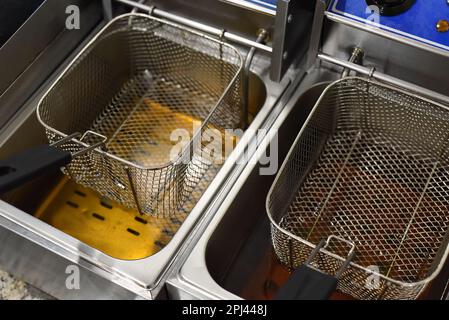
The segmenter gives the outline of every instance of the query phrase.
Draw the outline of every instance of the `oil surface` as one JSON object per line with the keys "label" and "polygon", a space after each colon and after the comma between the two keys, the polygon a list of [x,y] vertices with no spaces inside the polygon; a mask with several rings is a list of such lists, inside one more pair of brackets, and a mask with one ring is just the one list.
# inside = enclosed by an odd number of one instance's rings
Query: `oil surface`
{"label": "oil surface", "polygon": [[56,228],[98,250],[115,258],[125,260],[134,260],[148,257],[160,251],[172,238],[182,223],[178,218],[156,218],[140,214],[136,211],[128,209],[115,202],[103,198],[90,189],[80,186],[68,178],[64,178],[37,211],[35,216]]}

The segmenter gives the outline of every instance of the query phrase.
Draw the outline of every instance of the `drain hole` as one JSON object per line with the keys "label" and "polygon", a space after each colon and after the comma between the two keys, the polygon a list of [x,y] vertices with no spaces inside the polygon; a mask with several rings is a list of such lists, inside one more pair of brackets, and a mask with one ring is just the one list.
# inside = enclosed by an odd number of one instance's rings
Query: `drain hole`
{"label": "drain hole", "polygon": [[74,193],[82,197],[86,197],[87,196],[84,192],[77,190],[75,190]]}
{"label": "drain hole", "polygon": [[103,221],[105,220],[105,217],[97,213],[93,213],[92,216],[97,219]]}
{"label": "drain hole", "polygon": [[162,242],[158,241],[157,240],[154,244],[159,247],[162,248],[165,246]]}
{"label": "drain hole", "polygon": [[79,208],[79,205],[71,201],[67,201],[66,204],[71,207],[75,208]]}
{"label": "drain hole", "polygon": [[166,234],[166,235],[171,237],[174,236],[174,232],[170,231],[172,230],[167,229],[163,229],[162,232],[162,233]]}
{"label": "drain hole", "polygon": [[138,223],[139,222],[143,224],[147,224],[148,222],[148,221],[144,219],[139,217],[135,217],[135,219]]}
{"label": "drain hole", "polygon": [[130,228],[128,228],[127,231],[132,234],[136,236],[139,236],[140,234],[140,233]]}
{"label": "drain hole", "polygon": [[112,205],[109,204],[103,200],[99,203],[102,205],[102,206],[108,209],[112,209],[113,208]]}

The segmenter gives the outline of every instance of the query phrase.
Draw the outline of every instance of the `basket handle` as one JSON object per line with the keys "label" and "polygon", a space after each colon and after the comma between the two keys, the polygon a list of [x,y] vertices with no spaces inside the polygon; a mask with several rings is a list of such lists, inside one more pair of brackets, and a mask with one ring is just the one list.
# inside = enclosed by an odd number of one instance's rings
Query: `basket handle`
{"label": "basket handle", "polygon": [[43,145],[41,146],[35,147],[18,154],[14,155],[9,158],[4,160],[0,160],[0,194],[10,191],[33,179],[38,177],[49,171],[58,169],[65,166],[71,162],[72,158],[71,153],[49,145]]}
{"label": "basket handle", "polygon": [[338,278],[326,274],[306,264],[302,264],[291,276],[286,285],[281,288],[275,298],[277,300],[328,300],[333,292],[337,289],[338,283]]}
{"label": "basket handle", "polygon": [[[355,246],[353,243],[339,237],[331,235],[327,240],[323,240],[318,244],[309,257],[307,262],[294,271],[294,272],[290,277],[286,285],[281,288],[275,297],[276,300],[328,300],[333,292],[337,289],[339,278],[347,268],[355,255]],[[321,271],[311,265],[313,260],[321,250],[327,248],[333,239],[339,240],[348,244],[351,248],[345,261],[334,277]]]}
{"label": "basket handle", "polygon": [[79,151],[73,154],[58,147],[71,141],[82,135],[79,133],[74,133],[50,145],[43,145],[32,148],[3,160],[0,160],[0,194],[10,191],[20,186],[29,181],[42,175],[47,172],[54,171],[66,166],[75,158],[87,153],[103,145],[106,141],[106,137],[91,131],[87,131],[81,138],[81,141],[90,134],[100,138],[101,141],[86,147]]}

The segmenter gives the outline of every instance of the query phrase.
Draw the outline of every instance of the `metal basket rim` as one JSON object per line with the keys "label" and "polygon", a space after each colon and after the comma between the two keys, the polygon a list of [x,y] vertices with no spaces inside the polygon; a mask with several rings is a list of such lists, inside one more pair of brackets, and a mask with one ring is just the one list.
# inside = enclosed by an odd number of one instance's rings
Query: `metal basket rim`
{"label": "metal basket rim", "polygon": [[[312,249],[316,249],[316,245],[293,234],[281,227],[275,220],[269,204],[271,197],[275,190],[275,188],[291,157],[296,148],[298,142],[314,114],[330,90],[341,83],[350,80],[356,80],[372,84],[389,89],[432,104],[435,106],[441,107],[449,111],[449,107],[440,103],[421,96],[418,94],[377,81],[360,77],[345,77],[347,78],[340,79],[329,84],[322,93],[320,97],[315,104],[306,120],[300,130],[274,180],[267,195],[265,204],[266,208],[266,213],[271,223],[278,231],[291,238],[303,244]],[[350,262],[350,266],[376,276],[389,282],[404,287],[414,287],[424,285],[420,292],[420,293],[424,290],[426,285],[436,278],[440,274],[449,255],[449,242],[437,266],[430,276],[416,282],[407,282],[401,281],[391,278],[367,268],[353,262]],[[345,262],[347,259],[321,248],[320,252],[338,260]]]}
{"label": "metal basket rim", "polygon": [[[118,16],[110,21],[96,34],[92,38],[69,63],[53,82],[40,99],[37,105],[36,112],[38,120],[43,127],[51,132],[64,138],[70,134],[63,133],[45,123],[41,118],[40,111],[42,104],[55,87],[84,53],[108,30],[108,28],[119,20],[127,18],[139,17],[160,22],[166,25],[185,30],[200,37],[202,37],[226,47],[230,49],[235,53],[239,60],[238,69],[226,88],[216,103],[211,109],[205,119],[201,122],[201,126],[192,137],[189,142],[179,154],[176,159],[171,159],[165,164],[149,166],[142,166],[114,155],[99,148],[95,148],[92,152],[105,156],[122,163],[130,167],[140,170],[158,170],[170,167],[176,164],[187,155],[195,142],[201,134],[208,122],[235,82],[243,70],[243,58],[240,52],[233,46],[227,43],[191,28],[143,13],[127,13]],[[90,147],[91,145],[75,139],[71,141],[83,147]],[[189,159],[194,155],[190,154]]]}

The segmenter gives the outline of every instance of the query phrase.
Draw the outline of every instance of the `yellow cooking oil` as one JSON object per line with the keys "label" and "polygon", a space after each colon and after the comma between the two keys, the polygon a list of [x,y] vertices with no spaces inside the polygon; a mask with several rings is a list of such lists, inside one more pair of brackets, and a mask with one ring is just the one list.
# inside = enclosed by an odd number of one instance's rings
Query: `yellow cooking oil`
{"label": "yellow cooking oil", "polygon": [[[136,210],[129,209],[116,202],[106,199],[96,192],[80,185],[65,176],[38,209],[35,215],[39,219],[68,234],[86,244],[116,259],[129,260],[142,259],[153,255],[160,251],[172,238],[195,203],[201,196],[207,184],[194,191],[191,200],[184,207],[182,213],[169,218],[153,217],[139,214]],[[191,136],[201,124],[199,120],[189,115],[174,111],[151,100],[146,100],[142,107],[135,110],[121,126],[114,136],[110,139],[107,146],[109,151],[115,155],[142,165],[148,166],[165,164],[169,162],[170,150],[174,147],[169,135],[176,129],[185,129]],[[223,150],[225,145],[230,143],[235,146],[238,140],[238,136],[230,135],[225,135],[223,130],[218,130]]]}
{"label": "yellow cooking oil", "polygon": [[68,234],[86,244],[116,259],[129,260],[135,260],[145,258],[153,255],[159,251],[169,242],[180,226],[182,222],[175,218],[156,218],[140,214],[134,210],[128,209],[115,202],[103,198],[94,191],[77,184],[71,179],[64,177],[38,209],[35,215],[39,219]]}

